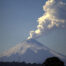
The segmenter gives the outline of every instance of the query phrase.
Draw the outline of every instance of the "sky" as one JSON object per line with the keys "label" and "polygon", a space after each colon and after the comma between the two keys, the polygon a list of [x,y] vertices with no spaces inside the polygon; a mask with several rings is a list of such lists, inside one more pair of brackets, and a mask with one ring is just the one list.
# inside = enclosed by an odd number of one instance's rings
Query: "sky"
{"label": "sky", "polygon": [[[32,30],[36,30],[36,26],[38,25],[37,19],[43,15],[44,14],[43,7],[44,3],[45,5],[46,0],[0,0],[0,53],[1,53],[6,50],[7,50],[12,47],[25,40],[26,40],[29,35],[30,31]],[[41,36],[42,37],[37,38],[38,42],[39,41],[46,46],[56,51],[57,52],[62,53],[60,54],[66,55],[66,50],[65,52],[66,48],[66,27],[65,29],[59,28],[57,29],[55,29],[48,33]],[[65,0],[62,1],[66,2]]]}

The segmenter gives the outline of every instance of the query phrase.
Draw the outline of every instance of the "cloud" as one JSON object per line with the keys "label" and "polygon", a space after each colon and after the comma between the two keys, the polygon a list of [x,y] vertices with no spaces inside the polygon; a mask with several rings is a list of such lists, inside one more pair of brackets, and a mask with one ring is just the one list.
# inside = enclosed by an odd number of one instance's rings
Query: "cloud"
{"label": "cloud", "polygon": [[49,30],[49,31],[54,29],[54,27],[57,28],[59,27],[62,28],[66,27],[66,3],[65,3],[61,0],[49,0],[47,1],[46,1],[45,5],[43,7],[44,13],[42,17],[41,15],[40,19],[39,17],[37,21],[38,21],[37,29],[34,31],[30,31],[30,37],[29,35],[28,39],[35,38],[39,37],[47,31]]}

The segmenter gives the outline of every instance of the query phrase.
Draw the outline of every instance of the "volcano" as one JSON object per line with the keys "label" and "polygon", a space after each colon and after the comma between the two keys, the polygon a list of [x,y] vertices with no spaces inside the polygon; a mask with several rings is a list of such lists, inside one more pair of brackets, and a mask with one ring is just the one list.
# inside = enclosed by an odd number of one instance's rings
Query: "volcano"
{"label": "volcano", "polygon": [[3,52],[0,56],[0,62],[11,62],[15,61],[16,62],[20,62],[33,63],[43,63],[45,60],[46,59],[49,57],[54,57],[52,56],[58,57],[64,61],[65,63],[66,57],[50,49],[42,44],[36,40],[32,39],[28,39],[30,40],[26,40],[18,44],[14,47],[10,49],[7,51]]}

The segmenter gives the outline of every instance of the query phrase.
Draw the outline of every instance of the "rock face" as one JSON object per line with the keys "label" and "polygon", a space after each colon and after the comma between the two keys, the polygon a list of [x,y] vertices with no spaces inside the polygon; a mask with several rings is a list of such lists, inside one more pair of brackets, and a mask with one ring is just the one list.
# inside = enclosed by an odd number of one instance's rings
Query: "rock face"
{"label": "rock face", "polygon": [[18,44],[14,47],[5,52],[1,54],[0,59],[0,61],[7,62],[11,62],[15,61],[16,62],[20,62],[33,63],[43,63],[44,62],[46,58],[51,57],[53,56],[58,57],[64,61],[66,60],[66,57],[58,53],[57,53],[50,49],[45,46],[39,42],[33,39],[29,39],[31,40],[22,41],[24,42]]}

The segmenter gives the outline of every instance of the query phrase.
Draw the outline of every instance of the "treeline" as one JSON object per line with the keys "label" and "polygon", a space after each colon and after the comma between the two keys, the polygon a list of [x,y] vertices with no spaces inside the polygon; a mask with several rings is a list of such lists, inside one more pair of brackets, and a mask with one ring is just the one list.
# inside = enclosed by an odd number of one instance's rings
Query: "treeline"
{"label": "treeline", "polygon": [[64,66],[64,62],[59,59],[60,58],[54,57],[49,57],[51,58],[47,58],[42,64],[39,64],[33,63],[34,64],[22,62],[0,62],[0,66]]}
{"label": "treeline", "polygon": [[21,62],[0,62],[0,66],[42,66],[42,64],[38,64],[34,63],[33,64],[29,63]]}

